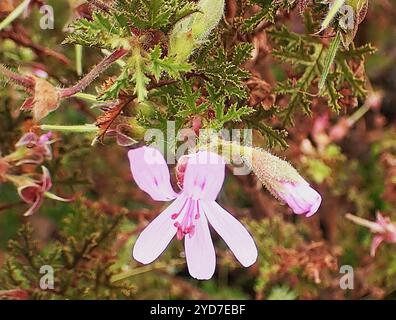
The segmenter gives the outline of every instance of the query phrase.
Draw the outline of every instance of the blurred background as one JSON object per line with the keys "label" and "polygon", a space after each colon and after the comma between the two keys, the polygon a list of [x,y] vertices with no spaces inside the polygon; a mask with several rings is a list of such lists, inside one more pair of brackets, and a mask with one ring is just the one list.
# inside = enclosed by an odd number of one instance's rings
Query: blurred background
{"label": "blurred background", "polygon": [[[75,196],[75,202],[67,203],[46,199],[38,212],[29,218],[22,217],[28,207],[19,197],[13,184],[0,183],[0,298],[94,299],[98,298],[127,299],[396,299],[396,246],[388,243],[379,246],[375,257],[370,257],[370,247],[373,236],[369,229],[355,224],[345,218],[347,212],[374,222],[377,210],[396,221],[396,0],[370,1],[366,18],[361,24],[355,40],[356,47],[370,42],[378,51],[366,58],[364,65],[369,91],[368,97],[364,102],[345,91],[340,114],[333,113],[322,99],[313,99],[313,116],[296,115],[295,126],[287,128],[289,148],[285,151],[274,147],[273,152],[290,161],[322,195],[323,202],[318,214],[308,219],[294,215],[289,208],[281,204],[259,185],[255,176],[235,176],[228,174],[218,202],[244,223],[253,235],[259,249],[258,263],[247,269],[242,268],[220,238],[213,232],[217,256],[216,275],[209,281],[198,281],[190,278],[187,271],[181,242],[173,241],[161,258],[149,266],[141,266],[131,258],[131,250],[137,235],[163,208],[163,204],[153,201],[135,185],[130,173],[126,149],[109,140],[92,147],[92,134],[54,133],[53,160],[44,162],[52,175],[54,193],[63,196]],[[36,7],[27,17],[18,18],[12,29],[0,30],[0,62],[27,72],[41,70],[66,87],[80,79],[76,69],[76,49],[74,45],[61,45],[66,35],[65,26],[73,17],[84,13],[75,1],[45,1],[54,7],[55,25],[53,30],[41,30],[38,22],[41,16]],[[249,41],[255,44],[256,56],[244,66],[254,75],[247,83],[252,92],[251,99],[262,103],[264,108],[278,100],[271,92],[280,76],[292,72],[271,55],[271,42],[264,31],[251,34]],[[19,111],[23,95],[19,89],[3,81],[0,87],[0,148],[2,156],[11,153],[15,144],[31,126],[31,119]],[[70,99],[46,119],[45,123],[81,124],[94,122],[98,112],[83,99]],[[43,263],[54,267],[55,289],[43,291],[39,287],[40,275],[37,271]],[[302,31],[301,17],[297,8],[288,13],[283,13],[279,20],[297,33]],[[343,264],[352,266],[354,273],[354,289],[340,289],[340,268]],[[83,48],[83,73],[87,72],[102,56],[96,48]],[[228,0],[226,19],[231,19],[235,0]],[[0,21],[7,14],[3,0],[0,5]],[[255,136],[254,144],[262,147],[265,143]],[[113,75],[111,67],[105,74]],[[175,183],[174,171],[171,167],[172,178]]]}

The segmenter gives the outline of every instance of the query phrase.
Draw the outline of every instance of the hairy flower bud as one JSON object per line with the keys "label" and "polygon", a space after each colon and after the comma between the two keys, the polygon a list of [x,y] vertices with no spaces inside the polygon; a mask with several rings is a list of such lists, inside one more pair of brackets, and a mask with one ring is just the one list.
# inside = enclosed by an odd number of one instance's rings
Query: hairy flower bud
{"label": "hairy flower bud", "polygon": [[174,57],[177,61],[186,61],[195,48],[207,38],[210,33],[219,23],[224,12],[225,6],[225,0],[202,0],[198,2],[197,6],[200,12],[195,13],[178,22],[175,26],[170,36],[170,48],[169,55]]}
{"label": "hairy flower bud", "polygon": [[316,213],[321,203],[321,196],[313,189],[310,186],[289,163],[259,148],[249,149],[251,152],[245,152],[244,159],[245,163],[249,165],[260,181],[275,197],[283,201],[289,205],[295,214],[304,214],[308,217]]}
{"label": "hairy flower bud", "polygon": [[38,122],[45,117],[51,112],[56,110],[60,104],[60,95],[59,90],[46,80],[39,78],[35,78],[34,81],[35,82],[33,96],[28,98],[24,103],[21,108],[23,110],[32,110],[34,121]]}

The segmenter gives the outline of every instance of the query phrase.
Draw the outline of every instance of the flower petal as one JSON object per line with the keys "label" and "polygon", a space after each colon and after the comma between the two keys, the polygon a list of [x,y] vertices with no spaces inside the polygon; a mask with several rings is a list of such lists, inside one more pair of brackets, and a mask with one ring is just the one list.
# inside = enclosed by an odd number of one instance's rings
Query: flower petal
{"label": "flower petal", "polygon": [[225,162],[223,158],[214,152],[202,151],[195,154],[190,155],[188,160],[183,182],[183,191],[186,195],[190,195],[195,199],[215,200],[223,185],[225,174]]}
{"label": "flower petal", "polygon": [[39,197],[38,195],[34,202],[32,206],[24,213],[24,216],[29,216],[33,215],[36,211],[38,211],[43,202],[43,197],[40,195]]}
{"label": "flower petal", "polygon": [[148,147],[140,147],[142,148],[133,149],[128,152],[130,163],[131,172],[134,179],[139,188],[146,192],[156,201],[166,201],[173,200],[177,196],[170,183],[170,176],[168,168],[164,158],[160,152],[156,149]]}
{"label": "flower petal", "polygon": [[235,218],[214,201],[201,201],[203,210],[209,221],[218,234],[222,237],[241,264],[246,267],[250,266],[256,262],[258,254],[256,245],[252,237],[243,225]]}
{"label": "flower petal", "polygon": [[306,214],[307,218],[315,214],[320,206],[322,199],[319,193],[315,190],[307,183],[300,183],[296,184],[288,182],[284,182],[282,185],[284,190],[279,193],[279,195],[291,208],[295,214]]}
{"label": "flower petal", "polygon": [[41,167],[43,172],[42,179],[42,189],[44,193],[52,188],[52,182],[50,173],[48,169],[44,166]]}
{"label": "flower petal", "polygon": [[171,215],[178,211],[182,208],[185,198],[183,197],[179,197],[166,209],[155,218],[142,232],[137,239],[133,249],[133,255],[134,259],[144,264],[148,264],[155,260],[166,248],[176,233],[177,229],[174,225],[174,220],[172,220]]}
{"label": "flower petal", "polygon": [[32,132],[27,132],[29,133],[24,134],[20,139],[15,145],[17,147],[25,146],[27,145],[34,144],[34,146],[37,142],[37,140],[38,138],[36,134]]}
{"label": "flower petal", "polygon": [[185,236],[185,249],[187,264],[190,275],[194,278],[201,280],[207,280],[211,278],[215,272],[216,262],[216,258],[215,251],[209,229],[207,220],[205,215],[201,215],[199,219],[196,222],[194,235],[190,238],[189,234]]}
{"label": "flower petal", "polygon": [[378,248],[380,244],[384,241],[384,237],[381,235],[375,235],[373,238],[370,250],[370,254],[373,258],[375,256],[377,248]]}
{"label": "flower petal", "polygon": [[38,144],[45,145],[43,144],[48,144],[52,143],[50,141],[53,135],[51,131],[50,131],[45,134],[44,134],[39,137]]}
{"label": "flower petal", "polygon": [[30,184],[22,186],[17,189],[19,195],[22,200],[27,203],[34,203],[40,194],[41,192],[41,188],[40,186],[33,183]]}

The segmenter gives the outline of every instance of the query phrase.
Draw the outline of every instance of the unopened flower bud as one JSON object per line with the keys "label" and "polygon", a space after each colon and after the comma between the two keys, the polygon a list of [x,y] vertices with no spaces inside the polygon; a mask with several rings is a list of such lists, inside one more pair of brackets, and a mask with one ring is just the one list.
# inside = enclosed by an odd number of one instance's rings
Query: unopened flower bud
{"label": "unopened flower bud", "polygon": [[244,159],[245,163],[249,165],[260,181],[275,197],[283,201],[289,205],[295,214],[306,214],[307,217],[311,216],[316,213],[321,203],[321,197],[319,193],[311,187],[289,163],[261,149],[255,148],[245,154]]}
{"label": "unopened flower bud", "polygon": [[219,23],[224,12],[225,6],[225,0],[202,0],[198,2],[197,6],[200,12],[195,13],[178,22],[174,27],[170,36],[170,46],[169,55],[174,57],[177,60],[182,62],[187,60],[195,48],[207,38],[210,33]]}

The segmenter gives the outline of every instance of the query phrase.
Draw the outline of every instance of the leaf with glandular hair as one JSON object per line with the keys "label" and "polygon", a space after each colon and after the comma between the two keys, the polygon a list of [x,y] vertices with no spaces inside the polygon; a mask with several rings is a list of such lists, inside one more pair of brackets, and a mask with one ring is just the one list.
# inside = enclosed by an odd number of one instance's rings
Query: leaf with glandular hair
{"label": "leaf with glandular hair", "polygon": [[184,62],[180,62],[174,61],[172,57],[161,58],[162,54],[162,48],[157,44],[151,52],[150,57],[151,62],[151,66],[150,70],[153,74],[157,81],[161,78],[161,73],[166,73],[173,78],[180,78],[180,73],[185,72],[189,72],[192,68],[191,64]]}
{"label": "leaf with glandular hair", "polygon": [[358,47],[351,47],[347,50],[343,50],[338,52],[337,55],[338,56],[340,61],[350,59],[357,59],[364,60],[365,56],[373,54],[378,50],[369,43]]}
{"label": "leaf with glandular hair", "polygon": [[269,22],[274,23],[276,14],[280,10],[284,10],[288,11],[294,7],[295,1],[293,0],[281,0],[277,1],[269,0],[250,0],[251,4],[260,6],[261,10],[257,13],[244,21],[243,32],[250,32],[256,28],[260,23],[265,22]]}
{"label": "leaf with glandular hair", "polygon": [[328,103],[332,110],[338,113],[341,109],[341,105],[339,104],[339,100],[343,97],[337,90],[335,86],[335,83],[336,79],[335,74],[331,74],[333,75],[328,76],[324,82],[323,87],[323,96],[327,97],[328,99]]}
{"label": "leaf with glandular hair", "polygon": [[286,139],[289,133],[285,130],[279,130],[275,129],[268,125],[263,121],[258,121],[253,119],[252,117],[252,121],[248,121],[248,126],[259,131],[264,138],[266,139],[266,143],[268,148],[273,148],[276,146],[278,146],[283,149],[287,149],[288,145]]}
{"label": "leaf with glandular hair", "polygon": [[367,92],[366,88],[364,87],[365,81],[362,79],[357,78],[356,76],[348,64],[347,61],[343,60],[339,62],[339,66],[342,71],[342,74],[345,79],[350,85],[353,92],[356,96],[363,98],[366,96]]}
{"label": "leaf with glandular hair", "polygon": [[271,10],[271,0],[269,0],[267,4],[263,7],[262,7],[261,11],[257,13],[248,19],[244,22],[243,32],[250,32],[256,28],[262,21],[265,21],[274,22],[274,18],[273,13]]}
{"label": "leaf with glandular hair", "polygon": [[148,92],[147,86],[150,82],[150,78],[146,74],[146,72],[149,72],[148,66],[148,59],[142,56],[141,50],[137,47],[134,49],[130,58],[128,61],[126,69],[127,68],[130,76],[132,74],[131,81],[134,85],[134,92],[137,96],[138,101],[141,102],[147,98]]}
{"label": "leaf with glandular hair", "polygon": [[126,17],[130,21],[131,21],[134,27],[140,29],[159,29],[165,32],[168,32],[176,22],[198,11],[196,4],[192,3],[187,0],[117,0],[113,6],[113,9]]}
{"label": "leaf with glandular hair", "polygon": [[299,63],[300,64],[311,65],[313,61],[311,55],[306,52],[302,46],[298,51],[290,50],[290,48],[286,47],[282,47],[278,49],[273,49],[272,54],[274,57],[285,63],[295,64]]}
{"label": "leaf with glandular hair", "polygon": [[[317,37],[306,35],[300,35],[289,31],[284,27],[280,27],[282,28],[269,30],[268,33],[275,44],[275,48],[272,53],[277,59],[293,66],[299,76],[293,80],[289,79],[278,83],[273,92],[279,95],[288,95],[290,98],[288,105],[280,114],[284,126],[293,124],[293,115],[297,109],[301,109],[307,116],[311,114],[310,107],[313,96],[324,97],[327,101],[330,108],[336,112],[341,109],[340,100],[343,96],[340,92],[343,84],[348,83],[354,94],[362,98],[366,95],[364,79],[354,73],[348,63],[349,60],[362,63],[365,55],[374,52],[371,46],[367,46],[355,49],[345,50],[340,44],[340,36],[342,31],[339,31],[328,47],[323,44]],[[316,83],[318,83],[318,90],[316,90]]]}
{"label": "leaf with glandular hair", "polygon": [[77,19],[70,27],[72,31],[66,38],[63,43],[66,44],[78,44],[86,46],[92,46],[109,49],[113,49],[117,47],[128,47],[129,44],[126,38],[129,36],[129,32],[126,27],[122,27],[114,17],[108,14],[100,12],[94,12],[91,19]]}
{"label": "leaf with glandular hair", "polygon": [[109,86],[102,92],[99,95],[99,99],[104,101],[109,100],[114,100],[118,98],[121,91],[127,89],[129,86],[129,81],[128,70],[129,69],[125,68],[118,77],[118,78],[111,82]]}
{"label": "leaf with glandular hair", "polygon": [[226,97],[221,94],[221,91],[217,90],[214,85],[210,83],[206,83],[206,87],[208,94],[207,98],[210,106],[214,112],[215,116],[211,122],[210,127],[216,130],[219,130],[224,127],[225,124],[229,122],[238,122],[242,121],[242,118],[249,115],[255,110],[250,107],[246,106],[238,106],[237,102],[227,106],[226,103]]}
{"label": "leaf with glandular hair", "polygon": [[204,75],[207,81],[209,81],[217,88],[222,91],[222,94],[228,97],[234,97],[240,99],[245,99],[247,96],[247,92],[244,83],[246,79],[250,77],[250,73],[232,62],[228,61],[228,57],[222,48],[218,48],[212,58],[207,59],[203,64],[197,66],[197,72]]}
{"label": "leaf with glandular hair", "polygon": [[254,46],[250,43],[244,42],[239,44],[235,47],[235,51],[233,55],[232,63],[237,66],[240,66],[252,57],[252,52],[254,48]]}

